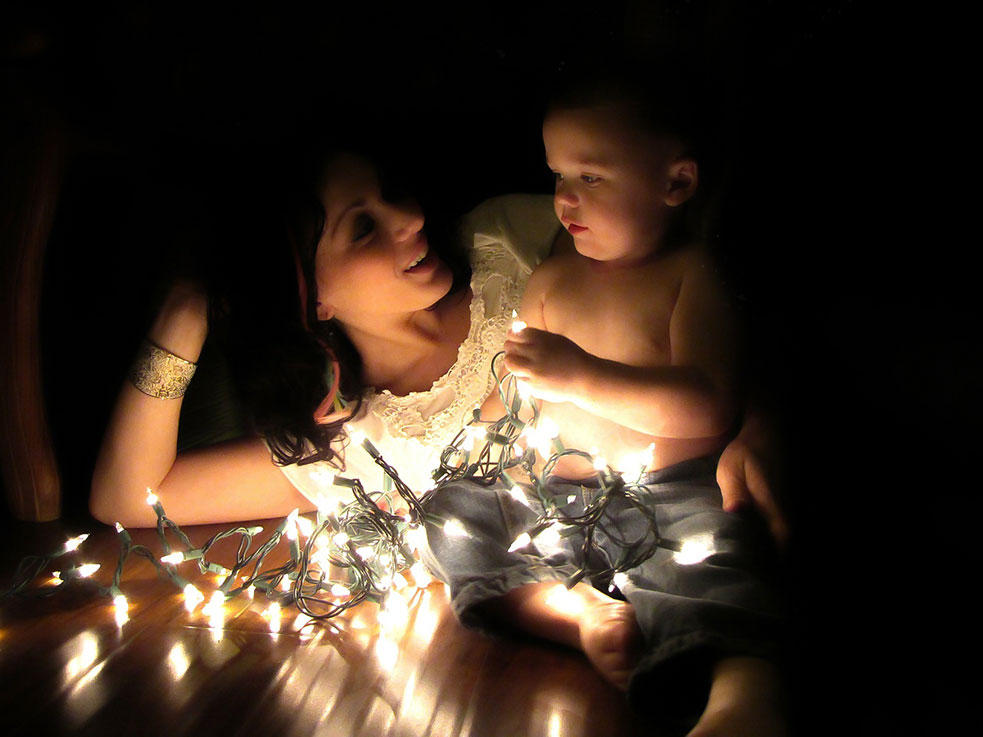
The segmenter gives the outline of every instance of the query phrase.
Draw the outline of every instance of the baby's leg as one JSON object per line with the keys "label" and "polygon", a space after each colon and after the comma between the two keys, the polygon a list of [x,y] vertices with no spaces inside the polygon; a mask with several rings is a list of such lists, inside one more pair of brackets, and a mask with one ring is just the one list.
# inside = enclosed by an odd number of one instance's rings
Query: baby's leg
{"label": "baby's leg", "polygon": [[574,549],[569,539],[543,552],[533,545],[513,552],[508,549],[517,535],[531,528],[541,509],[533,510],[519,503],[501,488],[489,488],[461,481],[442,488],[425,500],[428,547],[425,557],[430,568],[450,586],[452,608],[465,625],[482,628],[505,623],[526,632],[583,651],[605,678],[624,690],[640,653],[641,636],[631,604],[610,598],[583,582],[568,591],[561,582],[576,570]]}
{"label": "baby's leg", "polygon": [[[700,720],[697,735],[745,733],[737,730],[760,708],[770,724],[780,725],[777,703],[777,676],[766,658],[778,650],[780,605],[766,573],[767,547],[754,525],[736,515],[723,512],[711,465],[699,459],[652,474],[646,479],[647,494],[640,495],[652,503],[661,540],[665,543],[650,557],[619,580],[618,587],[633,607],[647,646],[631,678],[630,695],[634,703],[653,708],[668,719]],[[650,522],[637,508],[615,499],[594,537],[612,560],[617,559],[621,540],[641,540]],[[733,721],[734,727],[721,733],[722,725]],[[762,735],[781,733],[762,730]]]}
{"label": "baby's leg", "polygon": [[641,655],[642,635],[637,623],[633,607],[627,602],[611,598],[582,581],[569,590],[559,583],[550,582],[524,585],[485,605],[485,611],[491,616],[509,622],[528,633],[582,650],[603,677],[621,690],[627,690],[629,679]]}
{"label": "baby's leg", "polygon": [[707,706],[699,720],[687,737],[783,737],[787,732],[784,718],[779,676],[775,666],[766,660],[749,657],[734,657],[721,660],[715,668]]}

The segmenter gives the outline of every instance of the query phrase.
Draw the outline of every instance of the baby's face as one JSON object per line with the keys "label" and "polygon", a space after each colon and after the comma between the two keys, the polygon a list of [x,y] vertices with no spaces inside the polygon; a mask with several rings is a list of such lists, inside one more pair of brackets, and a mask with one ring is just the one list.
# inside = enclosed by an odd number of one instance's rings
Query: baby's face
{"label": "baby's face", "polygon": [[670,215],[670,167],[675,151],[671,144],[633,128],[622,113],[612,107],[553,111],[544,122],[543,131],[547,163],[556,176],[554,203],[557,216],[572,235],[578,252],[594,260],[629,264],[648,257],[658,249]]}

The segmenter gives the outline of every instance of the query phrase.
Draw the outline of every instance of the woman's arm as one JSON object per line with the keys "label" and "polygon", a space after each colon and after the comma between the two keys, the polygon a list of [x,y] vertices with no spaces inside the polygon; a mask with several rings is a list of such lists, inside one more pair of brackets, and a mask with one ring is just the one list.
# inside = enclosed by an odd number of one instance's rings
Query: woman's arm
{"label": "woman's arm", "polygon": [[[145,501],[148,487],[158,494],[169,517],[179,524],[197,524],[280,516],[295,507],[305,509],[311,506],[272,462],[268,450],[261,438],[246,438],[176,455],[178,424],[183,399],[162,399],[146,395],[127,380],[120,391],[96,463],[90,498],[90,512],[98,519],[109,524],[118,521],[127,526],[153,526],[157,517]],[[207,298],[198,287],[181,283],[172,288],[146,338],[154,344],[186,361],[197,361],[207,333]]]}

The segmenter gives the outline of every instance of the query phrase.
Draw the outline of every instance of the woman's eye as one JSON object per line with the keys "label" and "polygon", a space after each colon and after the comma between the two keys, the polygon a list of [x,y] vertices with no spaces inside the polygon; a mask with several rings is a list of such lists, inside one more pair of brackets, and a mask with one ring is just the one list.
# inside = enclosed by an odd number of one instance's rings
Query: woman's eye
{"label": "woman's eye", "polygon": [[352,241],[355,242],[361,240],[371,234],[375,228],[375,222],[371,215],[363,212],[357,215],[353,223],[352,236]]}

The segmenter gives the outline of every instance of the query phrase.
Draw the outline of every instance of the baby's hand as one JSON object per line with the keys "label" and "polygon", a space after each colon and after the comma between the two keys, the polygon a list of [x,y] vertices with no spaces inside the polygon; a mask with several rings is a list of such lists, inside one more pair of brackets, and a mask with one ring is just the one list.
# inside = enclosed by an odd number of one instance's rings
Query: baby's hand
{"label": "baby's hand", "polygon": [[565,336],[529,327],[523,327],[518,331],[510,330],[505,345],[505,365],[529,390],[533,396],[551,402],[576,402],[589,364],[590,355]]}

